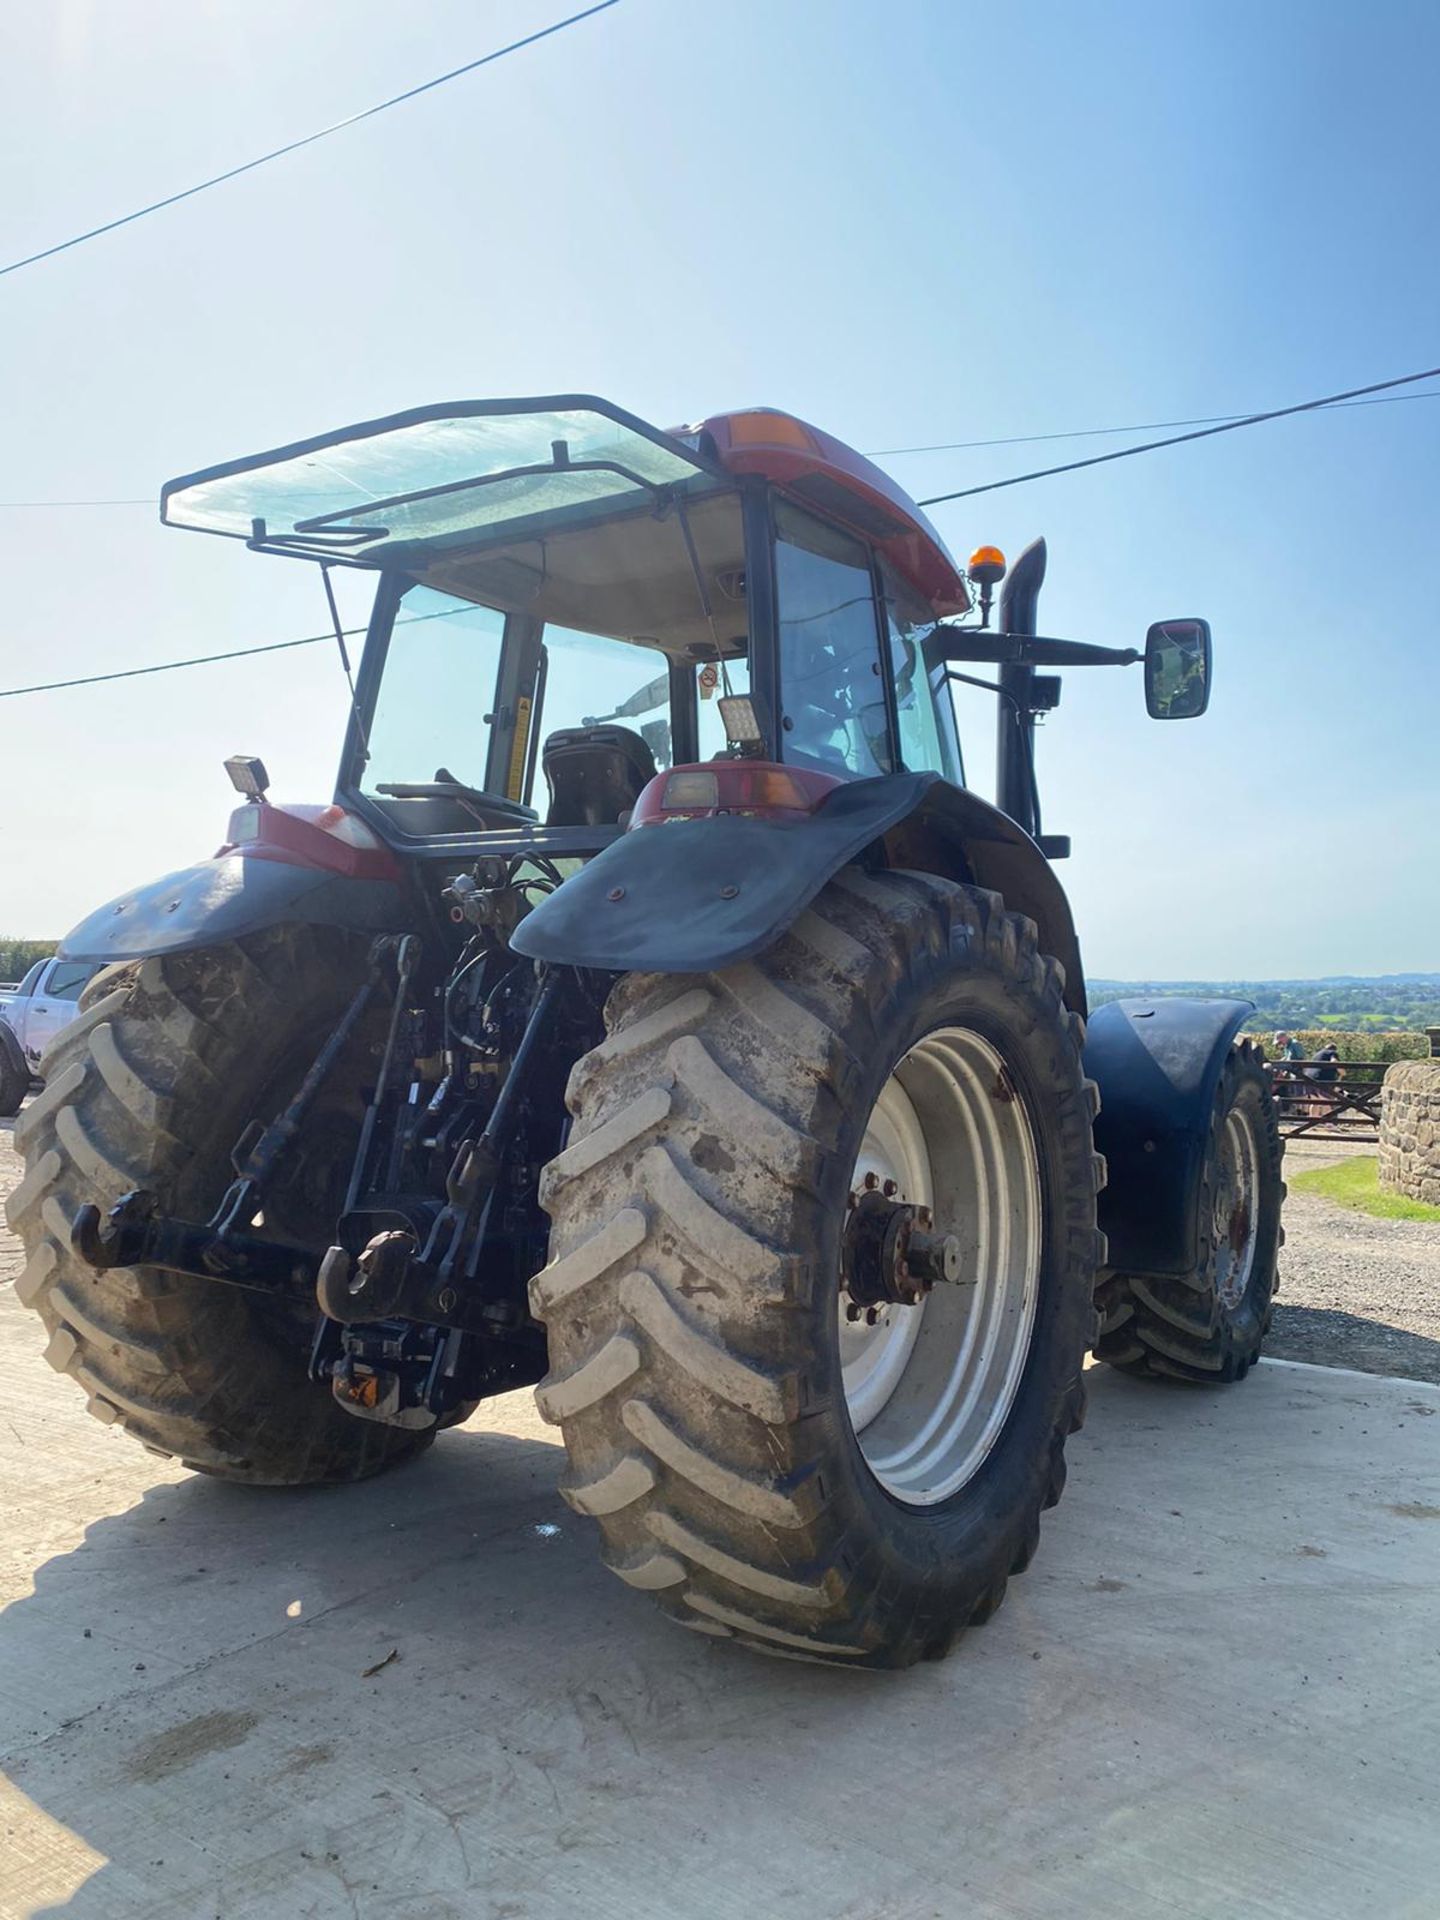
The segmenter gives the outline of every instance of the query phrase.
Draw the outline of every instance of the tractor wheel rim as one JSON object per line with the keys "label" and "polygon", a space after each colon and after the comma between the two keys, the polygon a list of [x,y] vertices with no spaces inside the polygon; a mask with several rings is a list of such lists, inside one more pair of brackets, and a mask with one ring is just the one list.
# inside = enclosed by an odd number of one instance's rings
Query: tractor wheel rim
{"label": "tractor wheel rim", "polygon": [[1034,1131],[1022,1096],[995,1046],[969,1028],[945,1027],[930,1033],[904,1056],[881,1091],[866,1128],[850,1188],[895,1182],[895,1200],[932,1209],[938,1227],[959,1237],[962,1250],[960,1284],[939,1284],[916,1306],[880,1306],[873,1325],[850,1316],[851,1302],[842,1290],[839,1305],[839,1350],[847,1410],[867,1467],[887,1493],[907,1506],[928,1507],[951,1498],[975,1476],[1004,1428],[1019,1386],[1034,1331],[1043,1235],[1040,1170]]}
{"label": "tractor wheel rim", "polygon": [[1248,1289],[1254,1268],[1258,1233],[1258,1176],[1259,1158],[1254,1125],[1248,1113],[1233,1107],[1225,1118],[1220,1140],[1214,1198],[1213,1236],[1216,1253],[1216,1289],[1221,1305],[1232,1311],[1239,1306]]}

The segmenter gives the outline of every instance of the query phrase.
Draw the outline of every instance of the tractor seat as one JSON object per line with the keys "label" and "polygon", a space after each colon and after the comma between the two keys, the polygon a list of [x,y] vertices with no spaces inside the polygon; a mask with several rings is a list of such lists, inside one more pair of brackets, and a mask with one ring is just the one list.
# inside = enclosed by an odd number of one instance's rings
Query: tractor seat
{"label": "tractor seat", "polygon": [[595,826],[616,824],[633,807],[642,790],[657,771],[652,751],[637,732],[619,725],[603,724],[554,731],[544,742],[541,761],[551,797],[545,821],[548,826]]}

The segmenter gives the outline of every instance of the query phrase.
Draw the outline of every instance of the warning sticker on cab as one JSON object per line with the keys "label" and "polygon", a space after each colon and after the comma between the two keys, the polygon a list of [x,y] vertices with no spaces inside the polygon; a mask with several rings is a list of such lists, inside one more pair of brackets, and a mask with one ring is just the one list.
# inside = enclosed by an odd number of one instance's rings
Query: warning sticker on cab
{"label": "warning sticker on cab", "polygon": [[533,702],[531,696],[521,695],[517,700],[512,750],[506,786],[507,798],[519,803],[523,798],[523,788],[528,746],[531,714]]}

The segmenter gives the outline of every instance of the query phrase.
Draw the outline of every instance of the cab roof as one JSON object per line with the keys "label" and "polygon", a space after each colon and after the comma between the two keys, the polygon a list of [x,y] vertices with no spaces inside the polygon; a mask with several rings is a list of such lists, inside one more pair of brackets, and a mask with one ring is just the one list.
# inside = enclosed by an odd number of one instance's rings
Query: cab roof
{"label": "cab roof", "polygon": [[862,454],[805,421],[775,409],[755,408],[714,415],[679,435],[732,474],[760,474],[869,537],[939,615],[964,613],[970,603],[964,577],[935,528],[912,499],[885,473]]}
{"label": "cab roof", "polygon": [[665,433],[597,396],[573,395],[441,403],[372,420],[179,477],[161,490],[163,523],[240,539],[257,548],[369,567],[396,565],[480,538],[512,539],[671,495],[705,492],[727,476],[760,475],[868,537],[939,615],[962,610],[969,604],[963,578],[933,526],[889,477],[853,449],[796,417],[763,407],[715,415],[693,427]]}

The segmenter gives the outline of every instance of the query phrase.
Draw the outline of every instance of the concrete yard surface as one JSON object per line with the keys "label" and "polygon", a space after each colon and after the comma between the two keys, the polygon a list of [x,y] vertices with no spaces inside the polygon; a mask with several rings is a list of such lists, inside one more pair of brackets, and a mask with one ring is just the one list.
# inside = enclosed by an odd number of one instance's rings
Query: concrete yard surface
{"label": "concrete yard surface", "polygon": [[0,1577],[0,1914],[248,1920],[548,1920],[658,1916],[703,1920],[919,1920],[990,1914],[1028,1920],[1433,1916],[1440,1912],[1440,1388],[1275,1362],[1232,1390],[1167,1390],[1092,1371],[1092,1412],[1037,1558],[996,1618],[942,1664],[884,1676],[771,1661],[675,1628],[599,1566],[594,1532],[554,1492],[562,1454],[525,1393],[496,1402],[393,1477],[348,1490],[274,1493],[230,1489],[161,1461],[88,1417],[76,1389],[41,1362],[38,1323],[0,1288],[0,1499],[5,1513]]}

